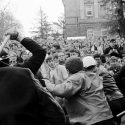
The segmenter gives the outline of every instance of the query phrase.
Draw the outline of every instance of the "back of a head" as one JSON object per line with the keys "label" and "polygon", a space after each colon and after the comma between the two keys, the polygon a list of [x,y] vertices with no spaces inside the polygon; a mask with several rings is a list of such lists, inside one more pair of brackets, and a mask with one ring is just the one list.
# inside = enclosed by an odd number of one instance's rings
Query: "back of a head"
{"label": "back of a head", "polygon": [[83,65],[82,60],[78,57],[69,57],[66,61],[65,65],[66,69],[70,72],[69,73],[73,74],[83,70]]}
{"label": "back of a head", "polygon": [[28,69],[18,68],[7,67],[3,68],[0,68],[0,124],[3,125],[20,125],[24,124],[31,125],[38,123],[38,119],[36,119],[36,112],[35,107],[36,109],[36,103],[37,99],[35,93],[35,85],[29,74],[30,74],[30,71]]}

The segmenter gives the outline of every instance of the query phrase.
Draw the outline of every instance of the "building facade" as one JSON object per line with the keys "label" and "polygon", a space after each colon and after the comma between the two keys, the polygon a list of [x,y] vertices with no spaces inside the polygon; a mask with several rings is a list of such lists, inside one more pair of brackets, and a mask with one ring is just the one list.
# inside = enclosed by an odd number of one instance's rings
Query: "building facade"
{"label": "building facade", "polygon": [[106,35],[107,31],[107,28],[106,23],[109,21],[105,18],[106,16],[106,8],[103,3],[99,0],[61,0],[63,1],[65,16],[66,23],[66,27],[65,36],[68,37],[85,36],[90,39],[92,39],[94,37],[102,36]]}

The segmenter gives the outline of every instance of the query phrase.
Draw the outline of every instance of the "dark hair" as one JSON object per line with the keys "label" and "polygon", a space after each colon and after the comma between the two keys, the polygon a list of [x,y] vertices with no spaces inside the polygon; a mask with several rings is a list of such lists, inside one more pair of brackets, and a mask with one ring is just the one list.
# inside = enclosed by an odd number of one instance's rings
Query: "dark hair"
{"label": "dark hair", "polygon": [[101,55],[101,57],[100,58],[102,63],[106,63],[106,59],[105,55]]}
{"label": "dark hair", "polygon": [[53,59],[52,56],[48,56],[50,57],[47,57],[46,62],[47,63]]}
{"label": "dark hair", "polygon": [[101,55],[100,54],[96,54],[93,56],[95,60],[95,58],[101,58]]}
{"label": "dark hair", "polygon": [[111,39],[110,42],[111,43],[113,43],[117,41],[115,39]]}
{"label": "dark hair", "polygon": [[78,54],[79,58],[80,56],[80,51],[76,49],[70,49],[70,51],[68,52],[73,53],[74,52]]}
{"label": "dark hair", "polygon": [[56,43],[52,46],[54,47],[58,50],[59,49],[61,49],[59,44]]}
{"label": "dark hair", "polygon": [[83,70],[83,64],[82,60],[78,57],[69,57],[66,61],[65,65],[66,69],[70,72],[69,73],[73,74]]}

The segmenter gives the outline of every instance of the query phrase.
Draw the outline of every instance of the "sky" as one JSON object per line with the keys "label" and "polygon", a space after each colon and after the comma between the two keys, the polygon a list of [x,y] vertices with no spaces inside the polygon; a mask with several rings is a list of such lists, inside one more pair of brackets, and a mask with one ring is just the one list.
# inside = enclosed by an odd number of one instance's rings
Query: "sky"
{"label": "sky", "polygon": [[[30,35],[29,32],[32,26],[33,27],[35,24],[35,20],[37,19],[38,13],[38,12],[40,8],[41,7],[44,13],[48,16],[48,20],[51,22],[53,22],[57,21],[59,16],[64,13],[64,9],[63,5],[62,0],[6,0],[7,4],[8,2],[12,5],[10,7],[13,14],[21,23],[23,26],[25,34]],[[3,0],[4,2],[5,4],[5,0]]]}

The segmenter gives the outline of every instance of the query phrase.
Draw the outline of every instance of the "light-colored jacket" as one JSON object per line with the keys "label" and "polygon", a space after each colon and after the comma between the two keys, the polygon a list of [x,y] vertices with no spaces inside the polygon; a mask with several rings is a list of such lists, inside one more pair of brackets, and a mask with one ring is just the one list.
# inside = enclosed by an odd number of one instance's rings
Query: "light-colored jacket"
{"label": "light-colored jacket", "polygon": [[48,65],[48,64],[44,62],[41,66],[40,69],[41,74],[42,73],[43,78],[47,78],[50,79],[50,73],[51,69]]}
{"label": "light-colored jacket", "polygon": [[50,79],[52,83],[58,85],[56,84],[60,84],[65,81],[68,77],[68,73],[65,67],[66,66],[61,65],[57,64],[59,65],[56,65],[55,69],[51,70],[50,73]]}
{"label": "light-colored jacket", "polygon": [[65,97],[65,104],[67,112],[68,112],[70,121],[72,124],[79,123],[82,125],[89,125],[105,120],[109,119],[113,117],[109,106],[106,100],[105,93],[104,95],[102,80],[97,74],[89,72],[87,73],[82,72],[78,72],[78,73],[72,75],[63,83],[59,85],[56,85],[53,89],[53,93],[58,96]]}

